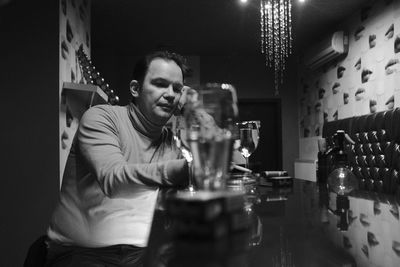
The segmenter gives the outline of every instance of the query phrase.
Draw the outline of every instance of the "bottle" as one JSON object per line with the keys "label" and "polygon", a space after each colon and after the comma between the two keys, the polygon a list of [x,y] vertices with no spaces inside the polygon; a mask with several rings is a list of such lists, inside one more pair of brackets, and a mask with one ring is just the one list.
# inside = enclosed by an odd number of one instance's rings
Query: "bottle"
{"label": "bottle", "polygon": [[358,183],[357,179],[350,169],[349,167],[347,155],[344,150],[344,146],[345,134],[343,130],[338,130],[336,133],[337,146],[331,151],[334,153],[333,160],[333,171],[329,174],[327,179],[329,188],[334,192],[339,195],[347,195],[353,190],[358,188]]}
{"label": "bottle", "polygon": [[348,227],[348,219],[349,201],[348,197],[349,193],[358,188],[358,183],[357,179],[350,169],[349,167],[347,155],[344,150],[345,132],[341,130],[338,130],[335,135],[337,146],[332,150],[333,156],[333,171],[329,175],[327,180],[329,189],[337,194],[336,199],[336,214],[339,218],[337,226],[339,230],[343,231],[347,231]]}

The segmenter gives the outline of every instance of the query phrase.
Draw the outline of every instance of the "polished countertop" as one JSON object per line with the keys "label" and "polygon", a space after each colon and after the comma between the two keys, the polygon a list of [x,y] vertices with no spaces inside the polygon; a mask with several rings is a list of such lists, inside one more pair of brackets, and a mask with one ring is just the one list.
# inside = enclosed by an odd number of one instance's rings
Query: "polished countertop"
{"label": "polished countertop", "polygon": [[166,200],[174,196],[176,190],[160,190],[157,207],[154,216],[148,246],[145,252],[145,266],[311,266],[400,266],[400,238],[399,201],[393,196],[354,191],[347,198],[348,207],[342,210],[337,207],[336,194],[327,191],[327,187],[313,182],[294,179],[293,186],[277,188],[255,185],[251,185],[239,189],[245,192],[245,211],[251,227],[220,237],[203,239],[195,238],[177,238],[174,231],[175,220],[171,217],[166,209]]}

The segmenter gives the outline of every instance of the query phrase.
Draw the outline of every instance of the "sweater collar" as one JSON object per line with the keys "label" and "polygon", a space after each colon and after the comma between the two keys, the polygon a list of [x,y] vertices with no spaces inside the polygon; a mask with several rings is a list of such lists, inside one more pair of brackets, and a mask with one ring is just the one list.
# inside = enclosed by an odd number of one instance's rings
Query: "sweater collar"
{"label": "sweater collar", "polygon": [[128,109],[129,115],[129,116],[135,129],[139,131],[142,134],[148,137],[153,140],[159,138],[161,134],[164,127],[163,125],[158,125],[154,123],[147,119],[144,115],[138,108],[135,104],[131,103],[130,104]]}

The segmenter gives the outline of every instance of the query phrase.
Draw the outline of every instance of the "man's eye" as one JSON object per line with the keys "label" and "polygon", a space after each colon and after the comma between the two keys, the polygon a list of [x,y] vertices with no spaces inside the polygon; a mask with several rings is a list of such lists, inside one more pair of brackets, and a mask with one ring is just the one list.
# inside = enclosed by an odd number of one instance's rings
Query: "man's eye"
{"label": "man's eye", "polygon": [[154,85],[158,87],[165,88],[169,86],[169,83],[163,82],[154,82]]}
{"label": "man's eye", "polygon": [[182,91],[183,85],[179,84],[174,84],[173,87],[174,92],[179,93]]}

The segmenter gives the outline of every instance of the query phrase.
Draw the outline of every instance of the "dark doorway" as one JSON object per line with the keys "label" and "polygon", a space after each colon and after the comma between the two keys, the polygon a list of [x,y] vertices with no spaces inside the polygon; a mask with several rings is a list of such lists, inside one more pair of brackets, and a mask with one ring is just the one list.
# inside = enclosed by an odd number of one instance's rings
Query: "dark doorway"
{"label": "dark doorway", "polygon": [[254,171],[275,170],[282,170],[282,143],[281,138],[282,134],[281,117],[281,103],[280,99],[243,99],[239,101],[239,117],[240,121],[251,120],[260,120],[261,124],[259,143],[257,149],[250,157],[250,166]]}

